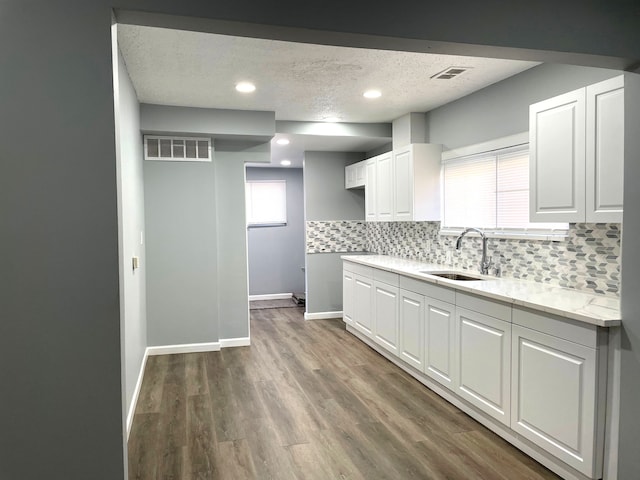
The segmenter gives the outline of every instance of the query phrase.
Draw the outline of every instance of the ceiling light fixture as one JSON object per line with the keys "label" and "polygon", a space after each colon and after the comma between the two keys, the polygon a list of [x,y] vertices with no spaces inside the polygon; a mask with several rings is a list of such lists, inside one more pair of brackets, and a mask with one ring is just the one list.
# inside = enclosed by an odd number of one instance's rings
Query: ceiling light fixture
{"label": "ceiling light fixture", "polygon": [[288,139],[284,138],[279,138],[276,142],[277,144],[282,145],[287,145],[291,142]]}
{"label": "ceiling light fixture", "polygon": [[289,166],[291,165],[291,161],[289,160],[283,160],[279,163],[283,166]]}
{"label": "ceiling light fixture", "polygon": [[382,93],[378,90],[368,90],[363,93],[364,98],[373,99],[381,97]]}
{"label": "ceiling light fixture", "polygon": [[327,117],[323,117],[323,121],[325,122],[334,123],[340,122],[341,118],[336,116],[331,116]]}
{"label": "ceiling light fixture", "polygon": [[241,82],[235,85],[235,87],[238,92],[245,93],[250,93],[256,90],[256,89],[255,85],[249,82]]}

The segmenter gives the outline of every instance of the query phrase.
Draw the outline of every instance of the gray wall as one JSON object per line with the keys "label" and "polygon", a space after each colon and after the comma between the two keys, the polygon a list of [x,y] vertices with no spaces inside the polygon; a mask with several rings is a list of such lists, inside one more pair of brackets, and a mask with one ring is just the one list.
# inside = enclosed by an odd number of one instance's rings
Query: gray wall
{"label": "gray wall", "polygon": [[218,269],[218,293],[217,297],[221,340],[249,337],[248,279],[245,200],[245,171],[244,160],[246,156],[241,148],[234,152],[217,151],[215,155],[216,177],[216,206],[218,230],[217,243]]}
{"label": "gray wall", "polygon": [[[112,480],[126,477],[122,413],[117,194],[110,23],[111,0],[80,1],[2,0],[0,10],[0,117],[0,202],[2,269],[0,296],[3,320],[0,324],[0,362],[12,368],[0,368],[0,425],[0,478],[27,480],[49,478],[54,471],[57,478]],[[503,1],[473,2],[396,2],[391,12],[387,6],[330,1],[284,11],[264,2],[155,1],[121,0],[117,7],[214,18],[243,22],[311,28],[314,33],[305,32],[308,40],[330,39],[334,42],[384,47],[421,46],[527,59],[539,55],[519,48],[548,50],[548,58],[572,58],[577,62],[609,65],[607,58],[556,54],[552,52],[569,52],[630,58],[629,65],[640,58],[640,31],[637,27],[637,5],[633,2],[540,1],[506,7]],[[627,478],[635,478],[640,470],[634,446],[640,400],[639,390],[629,387],[624,390],[621,443],[629,446],[621,451],[620,468]],[[625,328],[637,340],[638,320],[636,290],[623,288],[622,298]],[[640,347],[635,340],[628,344],[621,383],[638,385],[633,372],[640,371]],[[632,248],[623,250],[623,277],[640,277],[639,251]],[[627,161],[626,192],[632,191],[640,178],[638,170]],[[632,217],[625,225],[633,235],[640,233]],[[333,32],[367,34],[371,37],[341,36]],[[231,28],[251,30],[251,25],[225,25]],[[516,50],[492,50],[492,46],[512,47]],[[281,30],[291,38],[302,32]],[[568,36],[566,26],[579,25]],[[460,46],[438,43],[450,41],[470,46]]]}
{"label": "gray wall", "polygon": [[[117,135],[117,164],[119,191],[120,259],[120,295],[123,331],[125,392],[125,407],[128,416],[131,412],[132,399],[141,368],[147,344],[146,319],[146,264],[145,247],[140,238],[144,239],[144,221],[143,156],[139,109],[136,93],[127,72],[122,56],[118,50],[116,123]],[[138,256],[140,268],[132,269],[132,256]]]}
{"label": "gray wall", "polygon": [[0,1],[0,234],[0,478],[9,480],[62,479],[118,480],[125,476],[122,391],[116,157],[113,84],[109,9],[99,3],[30,1]]}
{"label": "gray wall", "polygon": [[215,162],[204,162],[144,161],[144,176],[146,228],[148,346],[214,342],[219,341],[217,293],[217,238]]}
{"label": "gray wall", "polygon": [[342,220],[364,220],[364,189],[345,190],[344,167],[364,159],[364,153],[322,152],[305,152],[304,169],[305,212],[307,221]]}
{"label": "gray wall", "polygon": [[305,275],[302,269],[305,264],[305,239],[303,173],[302,169],[270,168],[246,168],[246,180],[287,180],[287,225],[283,226],[260,227],[248,229],[249,279],[249,291],[250,295],[305,292]]}
{"label": "gray wall", "polygon": [[622,235],[621,307],[623,321],[621,363],[620,444],[619,479],[639,478],[640,474],[640,457],[638,453],[640,438],[640,303],[637,296],[640,291],[640,256],[637,247],[640,236],[640,215],[637,210],[640,205],[640,189],[638,185],[640,177],[640,94],[640,75],[625,74],[625,175],[624,198],[625,206]]}
{"label": "gray wall", "polygon": [[[345,190],[344,185],[344,170],[345,166],[364,159],[364,154],[358,153],[324,152],[305,152],[304,182],[306,221],[364,220],[364,189],[355,189]],[[306,253],[306,313],[334,312],[342,310],[342,265],[339,257],[345,253]]]}
{"label": "gray wall", "polygon": [[620,72],[606,69],[548,64],[544,64],[533,68],[431,111],[426,114],[428,142],[442,144],[444,150],[478,143],[510,135],[528,131],[528,113],[530,104],[618,75]]}

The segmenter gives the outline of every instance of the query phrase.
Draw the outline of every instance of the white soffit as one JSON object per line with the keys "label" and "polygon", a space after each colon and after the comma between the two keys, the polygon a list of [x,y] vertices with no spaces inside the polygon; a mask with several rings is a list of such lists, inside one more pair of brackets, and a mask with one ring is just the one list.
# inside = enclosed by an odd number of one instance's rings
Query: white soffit
{"label": "white soffit", "polygon": [[[532,62],[330,46],[240,37],[139,26],[118,25],[118,39],[127,67],[140,101],[146,103],[229,109],[274,111],[278,120],[321,121],[338,116],[341,122],[389,122],[409,112],[425,112],[537,65]],[[450,67],[466,67],[468,71],[450,80],[443,80],[430,78]],[[235,92],[235,85],[242,80],[256,84],[257,90],[249,95]],[[370,89],[381,90],[382,97],[371,100],[363,97],[363,92]]]}

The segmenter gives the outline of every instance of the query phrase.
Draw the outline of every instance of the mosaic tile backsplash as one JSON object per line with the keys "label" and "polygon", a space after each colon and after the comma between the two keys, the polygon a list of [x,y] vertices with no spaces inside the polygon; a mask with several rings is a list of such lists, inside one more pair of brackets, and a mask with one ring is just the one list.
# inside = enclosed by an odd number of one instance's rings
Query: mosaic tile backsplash
{"label": "mosaic tile backsplash", "polygon": [[364,221],[307,221],[305,230],[306,234],[306,253],[320,253],[361,252],[366,251],[367,237],[366,225]]}
{"label": "mosaic tile backsplash", "polygon": [[[488,255],[493,256],[493,265],[499,265],[502,276],[530,280],[602,294],[619,296],[620,276],[620,224],[580,224],[570,224],[569,236],[561,241],[489,238],[488,243]],[[306,253],[351,252],[372,252],[440,264],[447,267],[477,271],[481,256],[481,239],[476,236],[466,236],[461,251],[455,251],[456,236],[439,235],[440,222],[376,222],[354,221],[307,221],[306,226]]]}
{"label": "mosaic tile backsplash", "polygon": [[[525,279],[602,294],[619,296],[620,274],[620,224],[580,224],[570,224],[569,236],[561,241],[543,241],[524,239],[503,239],[489,238],[488,243],[488,254],[501,269],[502,276]],[[460,251],[455,250],[455,236],[439,236],[440,222],[367,222],[366,226],[367,234],[366,251],[441,264],[448,267],[478,271],[481,255],[481,239],[476,236],[466,236]]]}

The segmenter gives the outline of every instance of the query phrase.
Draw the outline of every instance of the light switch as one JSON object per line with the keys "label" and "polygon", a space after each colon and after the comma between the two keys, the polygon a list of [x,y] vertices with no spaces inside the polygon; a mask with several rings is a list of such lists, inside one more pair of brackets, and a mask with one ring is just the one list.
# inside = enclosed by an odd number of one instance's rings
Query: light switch
{"label": "light switch", "polygon": [[139,268],[139,257],[137,256],[133,256],[132,259],[132,267],[134,270],[138,268]]}

